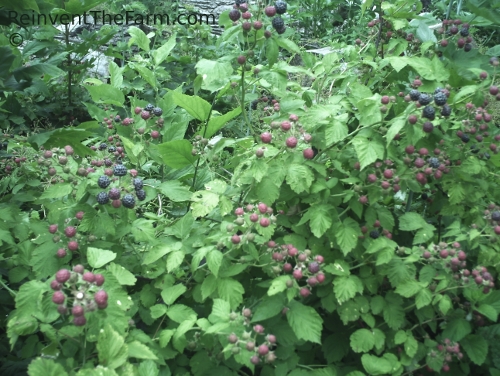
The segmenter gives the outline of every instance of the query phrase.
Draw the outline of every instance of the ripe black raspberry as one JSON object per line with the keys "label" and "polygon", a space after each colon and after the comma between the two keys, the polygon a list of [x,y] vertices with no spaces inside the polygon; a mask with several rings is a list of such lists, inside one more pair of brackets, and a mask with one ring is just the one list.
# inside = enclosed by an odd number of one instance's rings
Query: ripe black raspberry
{"label": "ripe black raspberry", "polygon": [[285,26],[283,19],[280,17],[274,17],[272,21],[272,25],[275,30],[280,30],[284,28]]}
{"label": "ripe black raspberry", "polygon": [[122,202],[123,206],[127,208],[133,208],[135,205],[135,201],[134,197],[130,194],[125,194],[122,200]]}
{"label": "ripe black raspberry", "polygon": [[119,188],[111,188],[108,194],[110,199],[113,200],[118,200],[120,197],[121,193]]}
{"label": "ripe black raspberry", "polygon": [[146,196],[146,192],[142,189],[138,189],[140,190],[136,190],[136,195],[139,201],[141,201],[145,200]]}
{"label": "ripe black raspberry", "polygon": [[121,164],[118,164],[114,166],[113,170],[113,174],[116,176],[124,176],[127,174],[127,170],[125,166]]}
{"label": "ripe black raspberry", "polygon": [[436,94],[442,91],[444,89],[440,87],[437,87],[434,92],[434,94]]}
{"label": "ripe black raspberry", "polygon": [[277,15],[278,14],[282,14],[286,13],[287,9],[287,3],[281,0],[279,0],[275,2],[275,7]]}
{"label": "ripe black raspberry", "polygon": [[421,95],[419,91],[415,89],[414,89],[409,92],[409,97],[410,95],[411,100],[415,101],[419,100],[420,96]]}
{"label": "ripe black raspberry", "polygon": [[99,146],[99,150],[104,150],[108,148],[106,147],[108,147],[106,143],[101,143]]}
{"label": "ripe black raspberry", "polygon": [[147,104],[144,108],[144,110],[150,112],[155,108],[154,105],[150,104]]}
{"label": "ripe black raspberry", "polygon": [[107,192],[101,192],[97,194],[96,198],[98,203],[102,205],[107,204],[109,201],[109,197]]}
{"label": "ripe black raspberry", "polygon": [[430,95],[426,94],[421,94],[418,100],[419,103],[424,106],[430,104],[432,100],[432,97]]}
{"label": "ripe black raspberry", "polygon": [[113,162],[111,161],[113,160],[107,159],[104,160],[104,164],[107,168],[108,167],[112,166]]}
{"label": "ripe black raspberry", "polygon": [[434,120],[435,116],[435,111],[434,107],[430,106],[426,106],[423,111],[423,112],[422,116],[430,120]]}
{"label": "ripe black raspberry", "polygon": [[464,134],[460,137],[462,141],[462,142],[467,143],[470,141],[470,137],[466,134]]}
{"label": "ripe black raspberry", "polygon": [[433,168],[438,168],[440,166],[440,162],[438,158],[434,157],[431,157],[428,161],[429,166],[431,166]]}
{"label": "ripe black raspberry", "polygon": [[494,221],[500,221],[500,211],[495,211],[491,213],[491,219]]}
{"label": "ripe black raspberry", "polygon": [[442,92],[439,92],[434,95],[434,101],[436,105],[441,106],[445,105],[447,101],[447,99],[446,94]]}
{"label": "ripe black raspberry", "polygon": [[111,146],[109,147],[108,148],[108,152],[113,153],[116,151],[116,147],[112,146]]}
{"label": "ripe black raspberry", "polygon": [[450,106],[447,104],[445,104],[442,109],[441,111],[441,115],[445,117],[447,117],[451,115],[451,111],[452,111]]}
{"label": "ripe black raspberry", "polygon": [[464,27],[464,29],[463,27],[460,31],[460,35],[464,37],[470,36],[469,35],[469,29]]}
{"label": "ripe black raspberry", "polygon": [[373,239],[377,239],[379,236],[380,235],[378,231],[376,230],[372,230],[369,235],[371,235],[369,236]]}
{"label": "ripe black raspberry", "polygon": [[142,189],[143,187],[143,181],[141,179],[137,178],[136,177],[133,181],[134,188],[137,190]]}
{"label": "ripe black raspberry", "polygon": [[158,117],[162,115],[163,112],[161,108],[157,107],[156,107],[151,110],[153,111],[151,111],[154,116],[158,116]]}
{"label": "ripe black raspberry", "polygon": [[100,177],[99,176],[98,182],[98,186],[103,189],[107,188],[110,185],[111,181],[108,176],[104,175]]}

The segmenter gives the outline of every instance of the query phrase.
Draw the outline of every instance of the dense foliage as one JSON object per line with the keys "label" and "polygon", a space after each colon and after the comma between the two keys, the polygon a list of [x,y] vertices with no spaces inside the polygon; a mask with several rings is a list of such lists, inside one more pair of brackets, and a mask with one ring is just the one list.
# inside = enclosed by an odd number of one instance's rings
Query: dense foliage
{"label": "dense foliage", "polygon": [[[128,26],[129,41],[106,45],[118,31],[114,25],[82,33],[80,45],[69,41],[69,31],[38,25],[21,28],[8,17],[9,10],[58,14],[82,13],[106,4],[97,0],[54,2],[47,0],[15,0],[0,9],[0,22],[5,33],[0,35],[0,124],[4,134],[0,144],[0,296],[3,330],[0,353],[2,375],[58,376],[131,375],[333,375],[500,375],[500,291],[497,286],[500,269],[500,152],[498,69],[500,50],[495,28],[500,24],[500,0],[440,1],[423,15],[421,1],[326,2],[335,22],[321,13],[320,0],[247,4],[240,1],[220,15],[221,37],[211,37],[209,25],[167,27],[159,25],[148,34],[137,26]],[[112,59],[107,78],[93,77],[88,71],[96,61],[83,58],[101,46]],[[111,2],[111,10],[155,11],[154,2]],[[305,51],[304,45],[325,43],[332,51],[324,55]],[[21,48],[12,45],[13,32],[27,40]],[[302,30],[309,40],[299,38]]]}

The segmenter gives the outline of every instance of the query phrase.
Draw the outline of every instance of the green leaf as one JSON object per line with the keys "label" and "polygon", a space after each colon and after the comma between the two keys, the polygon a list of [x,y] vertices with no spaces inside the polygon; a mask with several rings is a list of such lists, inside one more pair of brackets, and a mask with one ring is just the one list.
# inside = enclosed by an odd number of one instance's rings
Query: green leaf
{"label": "green leaf", "polygon": [[283,308],[285,301],[283,294],[276,294],[276,295],[265,297],[263,299],[259,304],[253,313],[251,321],[253,322],[257,322],[266,320],[280,314]]}
{"label": "green leaf", "polygon": [[377,356],[366,354],[362,354],[361,361],[363,366],[366,372],[370,375],[386,375],[391,374],[393,367],[390,361],[386,359],[377,357]]}
{"label": "green leaf", "polygon": [[166,314],[167,310],[167,306],[163,304],[156,304],[150,308],[151,317],[154,319],[156,319]]}
{"label": "green leaf", "polygon": [[167,270],[169,273],[178,268],[182,263],[184,259],[185,255],[183,251],[175,251],[171,253],[170,253],[167,259]]}
{"label": "green leaf", "polygon": [[451,308],[452,307],[452,303],[450,297],[447,295],[443,295],[440,301],[439,302],[439,309],[443,315],[446,315]]}
{"label": "green leaf", "polygon": [[212,137],[216,133],[225,125],[231,120],[241,114],[241,107],[238,107],[220,116],[212,116],[209,121],[207,128],[205,132],[205,137],[208,138]]}
{"label": "green leaf", "polygon": [[400,330],[396,332],[394,339],[394,343],[398,345],[404,343],[407,339],[408,337],[406,332],[402,330]]}
{"label": "green leaf", "polygon": [[217,278],[212,273],[205,278],[204,279],[201,286],[202,299],[204,300],[208,297],[214,292],[216,291],[217,287]]}
{"label": "green leaf", "polygon": [[427,289],[423,288],[425,289],[420,290],[415,298],[416,304],[417,309],[420,309],[430,304],[433,296],[431,291]]}
{"label": "green leaf", "polygon": [[217,277],[224,256],[223,255],[219,250],[214,249],[209,252],[206,256],[206,258],[209,270]]}
{"label": "green leaf", "polygon": [[121,90],[108,84],[103,84],[96,86],[86,84],[82,85],[87,89],[91,96],[93,101],[100,104],[110,104],[115,106],[122,107],[125,101],[125,98]]}
{"label": "green leaf", "polygon": [[411,358],[412,358],[416,355],[418,348],[418,343],[417,341],[410,332],[409,332],[408,336],[405,342],[404,347],[406,354]]}
{"label": "green leaf", "polygon": [[175,202],[180,202],[189,201],[192,196],[192,192],[178,180],[171,180],[165,182],[158,186],[158,190],[163,194],[169,199]]}
{"label": "green leaf", "polygon": [[332,216],[331,212],[336,209],[325,204],[321,204],[310,207],[307,212],[308,217],[310,218],[309,223],[311,231],[318,239],[331,227],[332,223]]}
{"label": "green leaf", "polygon": [[193,165],[197,158],[191,154],[193,148],[191,144],[188,140],[182,139],[184,140],[178,140],[170,141],[157,145],[158,152],[159,152],[162,159],[167,166],[178,169],[183,168],[190,165]]}
{"label": "green leaf", "polygon": [[374,347],[375,341],[375,337],[373,332],[367,329],[359,329],[350,335],[350,345],[353,351],[357,353],[370,351]]}
{"label": "green leaf", "polygon": [[245,291],[242,284],[234,279],[228,278],[218,279],[217,287],[217,291],[220,298],[226,300],[230,305],[231,309],[236,309],[243,301],[243,295]]}
{"label": "green leaf", "polygon": [[87,252],[88,261],[90,266],[94,268],[100,268],[115,259],[117,255],[114,252],[106,250],[90,247],[88,247]]}
{"label": "green leaf", "polygon": [[286,281],[291,279],[291,277],[286,275],[282,275],[284,276],[280,276],[273,279],[267,293],[268,296],[272,296],[284,291],[287,290]]}
{"label": "green leaf", "polygon": [[173,286],[165,288],[161,293],[162,298],[165,304],[170,305],[174,303],[187,289],[183,284],[178,284]]}
{"label": "green leaf", "polygon": [[472,330],[470,323],[466,320],[461,318],[457,318],[448,322],[442,334],[444,338],[448,338],[452,341],[460,341],[469,334]]}
{"label": "green leaf", "polygon": [[348,119],[347,113],[346,113],[334,118],[330,124],[328,124],[325,130],[325,137],[326,147],[328,147],[335,143],[343,140],[347,137],[348,133],[348,128],[346,123]]}
{"label": "green leaf", "polygon": [[286,181],[290,186],[294,192],[299,193],[304,191],[308,191],[314,179],[314,176],[310,169],[304,165],[296,164],[289,164],[286,177]]}
{"label": "green leaf", "polygon": [[170,329],[164,329],[166,330],[162,330],[159,335],[159,339],[160,347],[163,348],[167,346],[174,333],[174,330]]}
{"label": "green leaf", "polygon": [[199,191],[192,194],[192,199],[191,199],[193,203],[191,207],[193,217],[204,217],[211,213],[217,206],[219,202],[219,195],[213,192],[205,190],[206,191]]}
{"label": "green leaf", "polygon": [[231,309],[229,302],[222,299],[213,299],[212,313],[210,314],[208,318],[211,323],[228,322]]}
{"label": "green leaf", "polygon": [[96,348],[98,353],[99,363],[104,366],[113,369],[118,368],[126,362],[128,355],[128,348],[124,341],[124,339],[119,333],[112,329],[110,325],[106,325],[99,335]]}
{"label": "green leaf", "polygon": [[28,376],[66,376],[68,375],[61,364],[55,362],[51,359],[37,358],[29,364],[28,371]]}
{"label": "green leaf", "polygon": [[406,121],[403,119],[397,118],[392,124],[390,128],[388,130],[385,137],[386,137],[387,141],[387,147],[391,143],[394,138],[401,130],[406,124]]}
{"label": "green leaf", "polygon": [[498,314],[496,310],[493,306],[485,304],[481,304],[480,306],[476,308],[477,311],[486,317],[493,322],[497,322]]}
{"label": "green leaf", "polygon": [[[157,366],[154,361],[148,360],[147,361],[141,362],[139,366],[137,367],[138,375],[136,376],[158,376],[159,374],[159,370]],[[161,342],[161,333],[160,335],[160,344]]]}
{"label": "green leaf", "polygon": [[419,229],[427,225],[427,223],[422,217],[422,216],[416,213],[411,212],[407,212],[399,218],[399,226],[400,230],[407,231],[414,231]]}
{"label": "green leaf", "polygon": [[335,239],[339,245],[340,249],[345,256],[350,252],[356,247],[358,241],[358,237],[361,233],[358,223],[354,220],[350,218],[346,218],[343,222],[336,222],[333,226],[332,230],[335,235]]}
{"label": "green leaf", "polygon": [[138,341],[134,341],[127,344],[128,346],[128,356],[131,357],[139,359],[145,359],[158,360],[157,356],[146,346]]}
{"label": "green leaf", "polygon": [[269,67],[271,67],[276,63],[278,59],[279,49],[278,45],[276,42],[275,38],[268,38],[266,42],[266,57],[268,61]]}
{"label": "green leaf", "polygon": [[187,306],[181,304],[177,304],[168,308],[167,312],[167,316],[172,320],[178,323],[181,323],[186,320],[196,319],[197,315],[193,309]]}
{"label": "green leaf", "polygon": [[402,296],[407,298],[411,297],[416,294],[421,290],[422,290],[422,287],[418,281],[413,280],[403,281],[402,283],[397,285],[395,292]]}
{"label": "green leaf", "polygon": [[383,309],[383,314],[384,320],[389,327],[394,330],[398,329],[402,326],[404,322],[405,314],[403,307],[403,301],[401,297],[390,291],[386,296],[386,304]]}
{"label": "green leaf", "polygon": [[151,51],[150,50],[150,40],[142,30],[135,26],[130,26],[127,30],[131,37],[128,42],[128,44],[129,48],[132,44],[135,44],[143,50],[147,52]]}
{"label": "green leaf", "polygon": [[229,77],[231,77],[234,69],[229,61],[214,61],[205,59],[201,59],[196,63],[195,68],[198,75],[202,77],[202,87],[203,89],[211,91],[212,93],[223,88],[227,85]]}
{"label": "green leaf", "polygon": [[48,199],[63,198],[68,195],[72,193],[73,189],[72,185],[68,183],[64,183],[62,184],[58,184],[50,186],[47,190],[44,191],[40,197],[40,199]]}
{"label": "green leaf", "polygon": [[138,72],[139,76],[145,80],[151,87],[156,88],[157,86],[157,82],[156,78],[155,73],[140,63],[129,62],[128,65],[130,68]]}
{"label": "green leaf", "polygon": [[153,57],[155,65],[158,66],[168,57],[172,49],[175,47],[176,43],[176,33],[173,33],[169,39],[166,43],[162,44],[162,46],[152,52],[151,54]]}
{"label": "green leaf", "polygon": [[480,335],[470,334],[464,338],[460,341],[460,345],[465,351],[473,363],[477,365],[481,365],[485,362],[488,352],[488,342],[482,337]]}
{"label": "green leaf", "polygon": [[290,325],[297,338],[316,343],[321,344],[321,336],[323,320],[314,308],[305,305],[293,299],[289,304],[289,309],[286,314],[288,322]]}
{"label": "green leaf", "polygon": [[385,151],[384,145],[380,144],[375,141],[359,135],[352,140],[360,165],[362,170],[369,165],[373,163],[379,159],[383,159]]}
{"label": "green leaf", "polygon": [[363,285],[361,281],[357,276],[353,275],[347,276],[338,276],[334,279],[333,283],[334,287],[334,292],[339,303],[342,303],[353,298],[357,293],[363,293]]}
{"label": "green leaf", "polygon": [[121,285],[125,285],[134,286],[137,280],[137,278],[127,269],[120,265],[114,263],[110,263],[112,264],[108,265],[107,270],[113,274],[120,284]]}
{"label": "green leaf", "polygon": [[183,243],[177,242],[169,244],[167,243],[162,243],[155,246],[146,253],[143,260],[142,265],[148,265],[156,261],[161,258],[165,255],[176,250],[180,250]]}
{"label": "green leaf", "polygon": [[200,121],[206,121],[211,111],[211,107],[210,103],[198,96],[191,96],[184,94],[180,93],[176,91],[172,95],[172,99],[178,106],[183,108],[192,116],[196,119]]}

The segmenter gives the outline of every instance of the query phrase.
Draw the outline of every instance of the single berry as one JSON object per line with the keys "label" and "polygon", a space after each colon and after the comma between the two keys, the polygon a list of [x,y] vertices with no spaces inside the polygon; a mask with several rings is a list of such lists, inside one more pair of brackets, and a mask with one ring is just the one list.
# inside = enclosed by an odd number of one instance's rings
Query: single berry
{"label": "single berry", "polygon": [[303,150],[303,155],[305,159],[313,159],[315,154],[313,149],[312,148],[308,148]]}
{"label": "single berry", "polygon": [[70,271],[66,269],[60,269],[56,274],[56,281],[61,284],[64,283],[70,279],[71,275]]}
{"label": "single berry", "polygon": [[283,29],[285,26],[283,19],[280,17],[274,17],[272,21],[272,27],[276,30],[278,31]]}
{"label": "single berry", "polygon": [[432,97],[430,95],[426,94],[421,94],[418,100],[419,103],[423,106],[425,106],[431,103],[432,99]]}
{"label": "single berry", "polygon": [[76,228],[72,226],[67,226],[64,231],[66,236],[70,238],[75,236],[76,234]]}
{"label": "single berry", "polygon": [[418,101],[421,95],[419,91],[415,89],[414,89],[409,92],[409,95],[412,101]]}
{"label": "single berry", "polygon": [[441,111],[441,115],[445,117],[447,117],[451,115],[451,107],[447,104],[446,104],[442,107]]}
{"label": "single berry", "polygon": [[269,17],[273,17],[277,14],[276,9],[274,6],[269,6],[265,8],[265,14]]}
{"label": "single berry", "polygon": [[59,291],[55,291],[53,294],[52,298],[52,302],[56,304],[63,304],[65,300],[65,296],[63,292]]}
{"label": "single berry", "polygon": [[242,241],[241,240],[240,236],[235,234],[231,238],[231,242],[234,244],[238,244]]}
{"label": "single berry", "polygon": [[260,362],[260,360],[259,356],[255,355],[250,358],[250,362],[254,365],[258,365]]}
{"label": "single berry", "polygon": [[75,241],[71,241],[69,242],[68,242],[67,246],[69,250],[73,252],[78,250],[79,246],[77,242]]}
{"label": "single berry", "polygon": [[314,274],[318,272],[320,269],[319,263],[314,261],[314,262],[309,263],[308,268],[309,271]]}
{"label": "single berry", "polygon": [[98,203],[102,205],[107,204],[109,201],[109,197],[107,192],[101,192],[97,194],[96,198]]}
{"label": "single berry", "polygon": [[79,220],[82,220],[84,215],[84,212],[82,211],[80,211],[76,213],[75,218]]}
{"label": "single berry", "polygon": [[50,225],[49,228],[49,233],[53,234],[57,232],[58,228],[58,225],[56,224],[52,224],[54,225]]}
{"label": "single berry", "polygon": [[276,13],[281,15],[282,14],[286,13],[287,9],[287,3],[281,0],[277,0],[279,1],[276,1],[274,7],[275,5]]}
{"label": "single berry", "polygon": [[108,187],[110,185],[111,181],[108,176],[102,175],[104,176],[100,176],[97,183],[100,188],[104,189]]}
{"label": "single berry", "polygon": [[435,111],[434,107],[430,106],[426,106],[423,111],[422,116],[430,120],[434,120],[435,116]]}
{"label": "single berry", "polygon": [[417,116],[415,115],[410,115],[408,118],[408,122],[411,124],[416,124],[418,120]]}
{"label": "single berry", "polygon": [[140,201],[144,201],[146,198],[146,192],[142,189],[140,189],[135,191],[137,198]]}
{"label": "single berry", "polygon": [[373,239],[377,239],[380,235],[378,231],[376,230],[372,230],[369,235],[371,235],[369,236]]}
{"label": "single berry", "polygon": [[83,316],[84,314],[84,309],[81,305],[77,305],[72,308],[72,315],[76,317]]}
{"label": "single berry", "polygon": [[127,168],[122,164],[116,164],[113,169],[113,174],[116,176],[120,176],[118,177],[125,176],[127,173]]}
{"label": "single berry", "polygon": [[124,207],[129,208],[134,208],[135,204],[135,200],[132,194],[125,194],[122,199],[122,203]]}
{"label": "single berry", "polygon": [[272,138],[272,135],[268,132],[263,132],[260,137],[262,142],[267,144],[271,142]]}
{"label": "single berry", "polygon": [[302,288],[301,288],[299,292],[302,297],[305,298],[309,296],[311,292],[308,288],[304,287]]}
{"label": "single berry", "polygon": [[73,270],[75,273],[82,274],[83,274],[84,270],[84,266],[80,264],[73,266]]}
{"label": "single berry", "polygon": [[268,206],[267,205],[263,203],[259,203],[258,205],[258,209],[260,213],[264,214],[267,213],[268,209]]}
{"label": "single berry", "polygon": [[434,127],[434,125],[430,122],[428,121],[423,124],[423,131],[426,133],[431,133],[433,131]]}
{"label": "single berry", "polygon": [[104,305],[108,300],[108,294],[103,290],[99,290],[94,294],[94,298],[95,302],[99,305]]}
{"label": "single berry", "polygon": [[293,277],[297,280],[301,279],[303,276],[302,271],[299,269],[295,269],[297,270],[294,270],[292,274],[293,274]]}
{"label": "single berry", "polygon": [[263,356],[267,354],[268,354],[269,350],[268,346],[265,344],[263,344],[258,347],[258,351],[259,355]]}

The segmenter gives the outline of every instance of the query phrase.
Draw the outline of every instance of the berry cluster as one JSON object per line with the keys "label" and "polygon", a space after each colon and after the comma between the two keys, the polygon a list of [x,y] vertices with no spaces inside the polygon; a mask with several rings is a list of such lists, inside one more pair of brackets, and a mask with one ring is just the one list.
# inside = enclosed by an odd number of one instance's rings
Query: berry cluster
{"label": "berry cluster", "polygon": [[[155,124],[158,128],[162,128],[165,120],[161,116],[163,113],[162,108],[156,107],[152,104],[147,104],[144,108],[138,107],[133,108],[136,115],[140,115],[142,119],[147,121],[153,117],[155,117]],[[150,135],[152,139],[159,139],[161,136],[160,132],[154,129],[150,131]],[[142,136],[147,130],[143,127],[137,129],[137,133]]]}
{"label": "berry cluster", "polygon": [[[276,139],[275,142],[278,141],[283,142],[288,149],[295,149],[298,145],[300,140],[304,144],[309,144],[312,140],[312,136],[305,131],[299,122],[298,116],[292,113],[287,120],[281,122],[275,121],[271,122],[270,126],[275,132],[272,133],[268,131],[261,133],[260,137],[262,142],[265,144],[270,144],[273,140],[273,134]],[[308,147],[303,149],[303,155],[305,159],[313,159],[317,152],[312,148]],[[256,156],[260,158],[264,156],[265,152],[265,147],[261,147],[256,150]]]}
{"label": "berry cluster", "polygon": [[440,46],[444,48],[448,47],[450,39],[456,39],[456,47],[462,49],[466,52],[470,52],[473,48],[473,44],[474,42],[470,32],[470,25],[467,23],[463,23],[463,21],[459,19],[453,20],[444,20],[442,24],[444,26],[437,30],[438,34],[443,35],[443,39],[440,42]]}
{"label": "berry cluster", "polygon": [[451,162],[441,149],[437,148],[433,150],[434,156],[430,156],[429,150],[426,148],[421,148],[417,151],[413,145],[406,145],[405,150],[407,155],[404,159],[404,163],[412,166],[412,169],[415,173],[415,178],[421,185],[425,185],[427,182],[427,177],[432,176],[436,179],[441,179],[443,175],[450,173],[450,168]]}
{"label": "berry cluster", "polygon": [[119,135],[116,134],[107,138],[107,142],[102,142],[98,144],[90,146],[91,150],[96,151],[101,159],[94,160],[90,161],[92,166],[101,167],[104,165],[108,167],[114,163],[110,161],[115,157],[115,159],[124,158],[125,156],[125,151],[121,143]]}
{"label": "berry cluster", "polygon": [[[100,176],[97,183],[100,188],[105,189],[109,187],[113,181],[118,181],[118,186],[111,187],[109,191],[102,191],[97,194],[96,199],[98,204],[103,205],[108,204],[110,200],[112,205],[115,208],[119,208],[123,203],[123,207],[131,209],[134,208],[136,203],[134,195],[130,194],[131,189],[129,189],[129,182],[120,181],[119,177],[127,175],[128,170],[123,164],[118,164],[114,166],[113,170],[109,169],[104,170],[105,175]],[[132,184],[134,189],[135,195],[139,201],[144,201],[146,197],[146,194],[143,188],[143,180],[134,177],[138,175],[135,173],[130,175],[133,177]],[[109,176],[115,176],[111,180]],[[122,196],[122,192],[126,193]]]}
{"label": "berry cluster", "polygon": [[[241,207],[237,208],[234,213],[237,217],[234,222],[238,228],[238,232],[230,237],[231,242],[235,245],[240,244],[243,239],[246,239],[249,243],[255,240],[255,234],[251,231],[255,229],[259,232],[262,228],[266,228],[275,223],[277,218],[273,214],[273,209],[265,204],[260,202],[257,206],[248,203],[245,208]],[[228,232],[234,232],[235,228],[234,224],[229,224],[226,228]]]}
{"label": "berry cluster", "polygon": [[[443,342],[437,345],[436,350],[431,350],[429,354],[430,357],[435,358],[439,357],[443,359],[443,363],[442,370],[444,372],[449,372],[450,369],[449,364],[453,361],[453,357],[460,361],[463,357],[463,353],[460,350],[460,346],[458,342],[454,342],[447,338],[445,338]],[[429,370],[433,371],[432,369]]]}
{"label": "berry cluster", "polygon": [[[440,116],[447,117],[451,115],[451,107],[447,104],[447,100],[451,93],[446,89],[436,88],[433,94],[421,93],[418,89],[413,89],[403,98],[408,102],[412,101],[415,102],[417,108],[423,107],[421,116],[424,120],[423,127],[424,132],[429,133],[433,131],[434,127],[431,121],[435,120],[436,116],[436,110],[432,103],[437,106],[441,107]],[[408,117],[408,122],[413,125],[418,123],[418,118],[415,114]],[[413,83],[414,88],[422,84],[419,78],[416,78]]]}
{"label": "berry cluster", "polygon": [[[56,253],[57,257],[62,258],[66,257],[67,253],[66,248],[71,251],[71,252],[75,252],[79,249],[79,245],[78,240],[82,239],[81,235],[77,233],[77,227],[69,225],[65,227],[63,232],[61,233],[57,224],[49,225],[49,233],[54,235],[53,239],[54,243],[58,243],[62,241],[61,235],[63,235],[69,240],[65,249],[64,247],[59,248]],[[80,211],[75,214],[75,219],[79,221],[83,219],[84,215],[84,212]],[[68,224],[73,220],[69,217],[64,223]],[[95,239],[87,239],[91,241]]]}
{"label": "berry cluster", "polygon": [[106,124],[108,129],[114,129],[113,122],[113,121],[116,123],[120,123],[124,126],[128,126],[134,123],[134,119],[127,117],[122,120],[120,116],[121,115],[115,114],[117,115],[109,115],[109,117],[104,117],[103,120],[103,124]]}
{"label": "berry cluster", "polygon": [[[241,350],[243,348],[250,352],[254,352],[250,359],[250,362],[255,365],[259,364],[262,360],[266,363],[272,363],[276,360],[276,356],[274,352],[276,348],[276,336],[272,334],[265,335],[265,330],[263,326],[259,324],[253,326],[253,331],[244,331],[239,338],[235,333],[231,333],[227,338],[228,342],[233,345],[230,351],[234,354],[238,354]],[[252,312],[249,308],[243,308],[241,315],[243,318],[245,326],[251,325],[250,324]],[[239,315],[233,312],[230,314],[230,320],[234,321],[238,319]],[[264,336],[264,342],[259,340]]]}
{"label": "berry cluster", "polygon": [[[379,184],[378,181],[380,181],[380,186],[384,191],[388,191],[392,187],[393,192],[397,193],[400,189],[399,181],[400,183],[400,177],[396,175],[394,169],[392,168],[394,164],[391,160],[386,160],[383,162],[379,161],[372,164],[370,172],[367,176],[367,184]],[[359,202],[364,205],[368,203],[368,197],[365,195],[361,195],[359,198]],[[355,184],[354,189],[358,193],[363,191],[363,187]],[[360,170],[360,163],[355,161],[354,167],[356,170]]]}
{"label": "berry cluster", "polygon": [[[301,297],[305,298],[309,296],[311,292],[311,288],[324,282],[325,276],[320,270],[320,264],[324,263],[324,258],[320,255],[312,256],[311,251],[307,249],[301,252],[291,244],[284,244],[280,246],[273,241],[267,243],[268,250],[276,264],[273,268],[274,274],[279,274],[283,272],[287,274],[291,272],[293,278],[286,281],[287,288],[297,288]],[[302,286],[297,284],[305,279],[306,285]]]}
{"label": "berry cluster", "polygon": [[[488,271],[486,267],[478,266],[471,270],[467,269],[467,254],[462,250],[459,242],[448,243],[444,242],[440,242],[438,245],[434,244],[425,249],[425,247],[421,247],[423,258],[431,262],[440,262],[445,261],[444,266],[453,273],[453,279],[462,284],[466,285],[470,283],[472,278],[476,285],[483,288],[483,292],[486,294],[495,286],[492,275]],[[431,284],[431,289],[435,288],[435,286]]]}
{"label": "berry cluster", "polygon": [[73,324],[77,326],[82,326],[86,324],[85,313],[94,311],[97,309],[105,309],[108,305],[108,295],[105,290],[100,288],[103,284],[105,280],[103,275],[85,271],[83,265],[77,265],[73,267],[73,272],[63,268],[57,272],[55,278],[49,285],[54,291],[52,298],[53,303],[58,305],[57,310],[62,315],[73,314]]}
{"label": "berry cluster", "polygon": [[[364,234],[369,233],[370,238],[375,239],[379,238],[381,234],[388,238],[388,239],[392,239],[392,234],[389,230],[385,229],[382,229],[381,224],[379,220],[375,220],[373,224],[371,229],[367,226],[366,225],[361,227],[361,232]],[[363,235],[359,237],[364,240],[364,235]],[[360,196],[363,197],[367,197],[365,196]]]}

